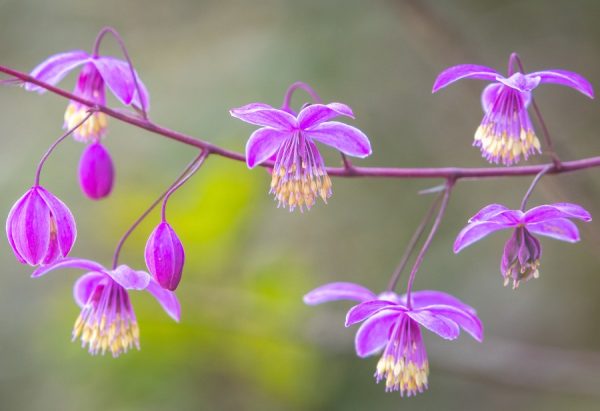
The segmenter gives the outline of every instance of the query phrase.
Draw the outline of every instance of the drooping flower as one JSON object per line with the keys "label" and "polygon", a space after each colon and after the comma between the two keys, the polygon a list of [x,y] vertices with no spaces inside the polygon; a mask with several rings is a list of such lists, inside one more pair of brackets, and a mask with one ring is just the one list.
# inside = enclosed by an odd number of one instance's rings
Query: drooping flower
{"label": "drooping flower", "polygon": [[321,197],[325,202],[331,195],[332,184],[315,141],[328,145],[347,155],[362,158],[371,154],[371,146],[368,137],[356,128],[340,122],[328,121],[340,115],[354,118],[351,108],[345,104],[337,103],[308,105],[296,114],[261,103],[253,103],[242,107],[230,110],[232,116],[248,123],[260,126],[250,137],[246,146],[246,159],[249,169],[272,158],[275,160],[272,172],[271,190],[280,206],[287,207],[292,211],[298,206],[302,210],[305,206],[308,210],[313,206],[317,197]]}
{"label": "drooping flower", "polygon": [[72,336],[73,341],[80,339],[83,347],[87,347],[90,354],[95,355],[110,352],[114,358],[134,347],[139,348],[139,329],[129,295],[129,290],[145,290],[153,295],[168,315],[176,321],[180,320],[180,305],[175,294],[159,286],[149,274],[143,271],[136,271],[125,265],[120,266],[113,270],[108,270],[98,263],[90,260],[71,258],[67,258],[37,269],[31,276],[35,278],[42,276],[54,270],[64,268],[75,268],[88,271],[76,281],[74,288],[74,299],[81,308],[81,312],[74,325]]}
{"label": "drooping flower", "polygon": [[145,259],[148,269],[157,281],[162,287],[172,291],[176,289],[181,279],[185,258],[185,254],[184,249],[176,233],[166,221],[162,221],[153,231],[147,241],[145,249]]}
{"label": "drooping flower", "polygon": [[484,66],[465,64],[448,68],[439,74],[433,86],[433,93],[458,80],[466,78],[493,81],[484,90],[482,94],[482,103],[484,114],[481,124],[475,133],[474,146],[479,147],[484,158],[493,163],[502,163],[506,165],[517,163],[522,155],[527,160],[529,156],[541,151],[540,143],[532,125],[527,109],[531,101],[532,91],[541,84],[552,83],[570,87],[591,98],[595,97],[593,87],[586,79],[579,74],[563,70],[544,70],[526,74],[520,72],[512,73],[506,78],[493,69]]}
{"label": "drooping flower", "polygon": [[80,186],[85,195],[91,199],[97,200],[107,197],[112,191],[114,180],[114,166],[109,151],[99,142],[95,142],[86,147],[82,155],[79,164],[79,180]]}
{"label": "drooping flower", "polygon": [[[136,79],[134,80],[128,62],[112,57],[91,55],[84,51],[71,51],[51,56],[40,64],[31,72],[31,76],[41,81],[55,86],[71,71],[83,65],[74,90],[74,94],[100,105],[105,105],[105,85],[119,101],[126,105],[141,107],[143,102],[146,110],[149,106],[149,97],[146,89],[136,72]],[[106,134],[107,124],[106,114],[95,111],[92,116],[73,133],[74,139],[85,142],[97,141]],[[71,129],[84,119],[90,107],[84,105],[76,101],[71,101],[65,113],[63,126],[65,130]],[[45,93],[45,89],[34,84],[28,83],[24,86],[27,90]],[[137,81],[141,91],[141,97],[137,92],[135,81]]]}
{"label": "drooping flower", "polygon": [[458,253],[464,248],[481,239],[489,234],[502,229],[514,228],[514,232],[505,245],[501,263],[501,272],[504,278],[505,287],[512,278],[514,288],[518,287],[521,281],[526,281],[532,278],[538,278],[540,261],[542,250],[540,242],[535,238],[534,234],[540,235],[572,243],[577,242],[580,238],[578,228],[570,219],[577,219],[587,222],[591,221],[591,216],[589,212],[579,205],[568,203],[556,203],[549,205],[541,205],[524,212],[520,210],[511,210],[504,206],[499,204],[488,205],[482,209],[469,220],[469,224],[459,233],[454,245],[454,252]]}
{"label": "drooping flower", "polygon": [[483,341],[483,327],[474,309],[449,294],[437,291],[418,291],[411,294],[412,305],[408,306],[405,294],[400,296],[392,292],[385,292],[378,295],[359,285],[351,283],[330,283],[317,288],[304,296],[305,304],[313,305],[336,300],[350,300],[360,302],[348,312],[346,319],[346,327],[364,321],[356,334],[355,345],[357,355],[362,358],[384,351],[376,367],[375,377],[377,382],[385,380],[386,391],[399,391],[401,395],[413,396],[426,390],[428,386],[429,365],[420,327],[422,326],[450,341],[458,337],[461,328],[479,342]]}
{"label": "drooping flower", "polygon": [[24,264],[28,264],[32,266],[49,264],[60,258],[66,257],[70,251],[76,239],[76,226],[74,217],[67,206],[54,195],[41,186],[37,185],[26,192],[13,206],[9,213],[6,223],[6,231],[8,240],[17,260]]}

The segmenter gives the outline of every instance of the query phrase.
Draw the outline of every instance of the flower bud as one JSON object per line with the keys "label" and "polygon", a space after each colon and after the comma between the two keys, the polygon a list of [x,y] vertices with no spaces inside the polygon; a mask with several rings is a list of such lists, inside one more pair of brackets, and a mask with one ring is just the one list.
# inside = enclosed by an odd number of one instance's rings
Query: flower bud
{"label": "flower bud", "polygon": [[151,234],[146,244],[145,253],[145,260],[149,271],[155,278],[161,287],[173,291],[177,288],[181,278],[185,257],[185,253],[182,245],[174,230],[166,221],[162,221],[154,230]]}
{"label": "flower bud", "polygon": [[94,142],[85,149],[81,157],[79,165],[79,180],[82,190],[87,197],[96,200],[104,198],[108,196],[112,190],[114,179],[114,168],[112,160],[109,153],[103,145],[99,142]]}
{"label": "flower bud", "polygon": [[76,236],[76,225],[73,215],[65,204],[52,194],[40,186],[34,186],[13,205],[6,222],[6,231],[9,242],[17,259],[24,264],[28,264],[32,266],[49,264],[60,258],[66,257],[74,244]]}

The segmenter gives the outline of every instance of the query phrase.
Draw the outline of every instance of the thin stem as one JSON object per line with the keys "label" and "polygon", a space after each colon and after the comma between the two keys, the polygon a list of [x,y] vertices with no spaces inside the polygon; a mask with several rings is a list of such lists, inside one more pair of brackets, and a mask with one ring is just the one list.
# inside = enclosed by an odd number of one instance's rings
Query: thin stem
{"label": "thin stem", "polygon": [[169,199],[172,194],[189,180],[199,169],[203,165],[204,161],[209,154],[205,151],[201,151],[200,155],[195,159],[195,163],[186,176],[182,178],[173,186],[168,191],[164,197],[161,210],[161,218],[164,223],[166,220],[166,209],[167,203]]}
{"label": "thin stem", "polygon": [[507,73],[508,71],[508,77],[510,77],[513,73],[514,75],[514,67],[515,63],[517,64],[521,72],[524,73],[523,67],[520,61],[520,59],[518,53],[514,52],[512,52],[509,58],[508,67]]}
{"label": "thin stem", "polygon": [[[542,115],[540,110],[532,94],[531,95],[531,103],[543,133],[545,142],[553,163],[556,169],[561,169],[561,161],[556,152],[548,129]],[[509,77],[512,73],[510,71],[513,64],[516,63],[522,73],[525,73],[524,66],[517,53],[512,53],[509,60]]]}
{"label": "thin stem", "polygon": [[290,108],[291,100],[293,93],[298,89],[303,89],[306,93],[310,95],[314,102],[319,104],[322,103],[322,100],[315,90],[313,89],[307,84],[303,82],[295,82],[288,88],[285,94],[284,99],[282,106],[282,110],[288,111]]}
{"label": "thin stem", "polygon": [[533,191],[535,187],[545,173],[546,174],[551,168],[551,166],[547,166],[543,169],[536,175],[527,191],[524,196],[522,200],[521,205],[520,207],[521,211],[525,211],[525,209],[527,202]]}
{"label": "thin stem", "polygon": [[430,221],[441,200],[442,195],[437,196],[411,238],[402,258],[394,272],[388,284],[387,291],[394,291],[402,273],[410,257],[422,235],[426,227]]}
{"label": "thin stem", "polygon": [[[525,176],[534,176],[547,166],[552,166],[547,174],[558,174],[592,168],[600,167],[600,156],[594,156],[571,161],[561,162],[559,168],[554,163],[528,166],[467,168],[453,167],[431,167],[413,168],[391,167],[353,167],[351,171],[341,167],[327,167],[326,170],[329,176],[352,178],[360,177],[410,179],[418,178],[473,179]],[[28,74],[0,65],[0,72],[7,74],[24,82],[35,84],[61,97],[81,103],[113,118],[178,142],[205,150],[212,154],[244,163],[246,159],[243,154],[223,148],[206,141],[162,126],[130,114],[101,105],[59,88],[38,80]],[[273,161],[266,161],[258,165],[265,168],[273,168]]]}
{"label": "thin stem", "polygon": [[144,119],[148,118],[146,107],[141,88],[131,59],[124,42],[117,30],[109,26],[108,26],[101,29],[96,38],[93,48],[93,58],[98,58],[100,45],[105,35],[109,33],[114,37],[120,47],[123,54],[129,66],[130,72],[133,79],[136,90],[141,106],[142,115]]}
{"label": "thin stem", "polygon": [[34,183],[35,187],[39,185],[40,177],[43,166],[50,155],[58,145],[75,131],[93,115],[94,111],[90,109],[87,114],[82,120],[56,140],[48,149],[42,157],[37,167],[35,175]]}
{"label": "thin stem", "polygon": [[410,310],[412,306],[411,294],[414,281],[416,274],[422,263],[425,255],[440,225],[447,206],[449,201],[451,192],[455,181],[451,179],[448,179],[446,187],[438,213],[435,219],[429,234],[416,258],[408,280],[406,296],[407,305]]}
{"label": "thin stem", "polygon": [[117,268],[120,253],[124,244],[132,233],[139,225],[152,211],[163,199],[175,185],[177,185],[193,168],[197,161],[198,162],[200,157],[197,157],[189,163],[181,174],[177,178],[138,218],[121,237],[115,249],[113,257],[113,269]]}

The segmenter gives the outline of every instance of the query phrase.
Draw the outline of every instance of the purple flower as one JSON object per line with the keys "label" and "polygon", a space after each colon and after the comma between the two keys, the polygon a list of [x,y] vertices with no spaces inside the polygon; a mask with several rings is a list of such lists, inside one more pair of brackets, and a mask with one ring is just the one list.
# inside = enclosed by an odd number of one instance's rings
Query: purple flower
{"label": "purple flower", "polygon": [[74,218],[67,206],[50,192],[40,186],[34,186],[21,197],[14,205],[10,211],[6,223],[6,231],[8,240],[18,261],[32,266],[48,264],[68,255],[76,239],[76,226]]}
{"label": "purple flower", "polygon": [[359,285],[350,283],[332,283],[321,286],[305,295],[304,300],[306,304],[313,305],[336,300],[352,300],[360,303],[348,311],[346,319],[346,327],[364,321],[356,334],[355,343],[356,352],[359,357],[365,357],[384,351],[377,365],[375,376],[377,382],[385,379],[387,391],[399,391],[401,395],[411,396],[424,391],[428,385],[429,366],[425,347],[422,339],[420,325],[449,341],[459,337],[460,327],[479,342],[483,341],[483,327],[474,309],[449,294],[437,291],[418,291],[411,294],[412,308],[408,307],[405,295],[400,296],[392,292],[385,292],[378,295]]}
{"label": "purple flower", "polygon": [[168,315],[176,321],[180,320],[180,307],[177,297],[173,292],[165,290],[156,283],[148,273],[141,271],[136,271],[124,265],[120,266],[113,270],[108,270],[101,265],[93,261],[83,259],[67,258],[37,269],[32,275],[34,279],[56,269],[67,268],[75,268],[88,271],[76,281],[74,288],[74,299],[81,308],[81,312],[75,323],[72,336],[74,341],[80,337],[83,347],[87,346],[90,355],[103,354],[109,351],[116,357],[134,347],[139,348],[139,329],[127,290],[145,290],[153,295]]}
{"label": "purple flower", "polygon": [[302,109],[298,115],[260,103],[253,103],[230,111],[231,115],[248,123],[260,126],[250,137],[246,146],[246,158],[248,167],[252,168],[274,157],[275,162],[272,172],[271,191],[282,207],[289,206],[290,212],[298,205],[302,211],[304,205],[309,209],[314,205],[316,197],[321,197],[325,202],[331,195],[331,181],[327,174],[324,162],[315,143],[317,141],[330,146],[348,155],[363,158],[371,154],[371,147],[368,137],[358,129],[346,124],[329,120],[341,115],[354,118],[351,108],[341,103],[319,104],[309,105]]}
{"label": "purple flower", "polygon": [[83,192],[88,197],[95,200],[101,199],[107,197],[112,191],[114,179],[114,165],[108,150],[99,142],[95,142],[86,147],[79,162],[79,182]]}
{"label": "purple flower", "polygon": [[[149,105],[149,97],[146,89],[136,73],[136,79],[141,91],[141,97],[137,92],[128,62],[112,57],[91,55],[84,51],[71,51],[51,56],[31,71],[31,76],[48,84],[55,85],[61,81],[70,71],[82,66],[74,91],[76,95],[101,105],[105,105],[105,86],[107,86],[117,99],[126,105],[141,107],[142,98],[146,109]],[[92,116],[73,133],[75,139],[81,141],[97,141],[106,134],[107,118],[105,114],[100,112],[94,112]],[[75,101],[71,101],[67,108],[64,118],[64,129],[71,129],[84,119],[89,108]],[[34,84],[28,83],[24,86],[27,90],[45,93],[45,89]]]}
{"label": "purple flower", "polygon": [[497,204],[487,205],[469,220],[469,224],[459,233],[454,245],[454,252],[456,253],[491,233],[502,229],[511,228],[515,229],[505,246],[501,264],[501,272],[504,278],[504,286],[512,279],[514,288],[518,287],[519,283],[539,276],[539,268],[542,249],[540,243],[532,234],[536,234],[572,243],[579,241],[579,232],[577,226],[568,218],[573,218],[588,222],[591,221],[591,214],[579,205],[568,203],[557,203],[549,205],[541,205],[524,212],[520,210],[510,210],[505,206]]}
{"label": "purple flower", "polygon": [[468,64],[450,67],[439,74],[434,84],[432,93],[458,80],[466,78],[485,80],[494,82],[484,89],[482,96],[482,102],[484,113],[483,119],[475,134],[474,146],[480,147],[483,157],[490,162],[510,165],[519,161],[522,154],[526,161],[529,156],[541,151],[540,143],[536,135],[527,111],[527,106],[531,103],[532,92],[539,84],[552,83],[570,87],[591,98],[594,97],[593,87],[586,79],[577,73],[561,70],[546,70],[526,74],[518,72],[513,74],[509,72],[509,77],[505,78],[495,70],[488,67]]}
{"label": "purple flower", "polygon": [[181,279],[185,258],[185,253],[182,245],[177,235],[170,225],[165,220],[155,228],[148,239],[145,249],[145,260],[149,271],[160,285],[162,287],[172,291],[176,289]]}

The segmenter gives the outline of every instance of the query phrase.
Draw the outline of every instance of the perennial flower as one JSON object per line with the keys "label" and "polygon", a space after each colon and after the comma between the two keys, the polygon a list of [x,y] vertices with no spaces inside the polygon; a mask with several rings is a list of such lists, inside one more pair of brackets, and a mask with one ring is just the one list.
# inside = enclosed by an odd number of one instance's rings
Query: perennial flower
{"label": "perennial flower", "polygon": [[518,287],[520,282],[539,277],[539,268],[542,251],[541,244],[533,234],[540,235],[572,243],[577,242],[580,238],[578,228],[570,219],[578,219],[589,223],[592,218],[589,212],[579,205],[570,203],[556,203],[554,204],[537,206],[525,212],[521,210],[511,210],[501,204],[492,204],[483,208],[469,220],[469,224],[459,233],[454,245],[454,252],[458,253],[464,248],[493,232],[503,229],[514,228],[514,232],[505,245],[501,263],[501,272],[504,278],[505,287],[512,278],[514,288]]}
{"label": "perennial flower", "polygon": [[232,116],[248,123],[260,126],[250,137],[246,146],[246,159],[248,167],[252,168],[274,157],[274,164],[272,172],[271,190],[280,206],[287,207],[292,211],[296,206],[309,209],[313,206],[317,197],[321,197],[324,202],[332,195],[332,183],[326,171],[324,161],[314,141],[328,145],[350,156],[363,158],[371,154],[371,146],[368,137],[356,128],[340,122],[327,121],[339,116],[354,118],[354,114],[349,106],[340,103],[314,104],[304,107],[296,116],[294,112],[274,108],[264,103],[253,103],[242,107],[230,110]]}
{"label": "perennial flower", "polygon": [[145,290],[153,295],[168,315],[176,321],[180,320],[180,306],[177,298],[173,292],[163,289],[156,282],[148,273],[141,271],[136,271],[125,265],[118,266],[115,270],[108,270],[98,263],[90,260],[71,258],[67,258],[37,269],[31,276],[35,278],[42,276],[54,270],[64,268],[75,268],[88,271],[76,281],[74,288],[74,297],[76,302],[81,308],[81,312],[74,325],[72,336],[73,342],[80,337],[83,347],[87,346],[90,354],[104,354],[109,350],[114,358],[134,347],[139,348],[139,329],[130,299],[128,290]]}
{"label": "perennial flower", "polygon": [[[31,76],[39,80],[52,85],[56,85],[71,71],[83,65],[78,77],[74,91],[74,94],[100,105],[105,105],[105,85],[120,102],[126,105],[140,106],[149,107],[149,101],[148,92],[136,73],[136,79],[131,74],[131,70],[127,62],[113,57],[91,55],[84,51],[75,50],[51,56],[32,70]],[[97,141],[106,134],[107,124],[106,114],[95,111],[92,116],[73,133],[75,139],[84,142]],[[70,101],[64,116],[64,130],[71,129],[84,119],[90,108],[76,101]],[[45,93],[45,89],[34,84],[28,83],[24,86],[27,90]],[[140,88],[141,92],[139,95],[135,86],[136,80]]]}
{"label": "perennial flower", "polygon": [[32,266],[48,264],[68,255],[76,239],[76,225],[74,217],[68,207],[54,195],[41,186],[35,185],[22,196],[13,206],[9,213],[6,223],[6,232],[9,243],[17,260],[24,264],[28,264]]}
{"label": "perennial flower", "polygon": [[152,232],[147,241],[145,249],[145,261],[149,271],[163,288],[173,291],[177,288],[181,279],[185,258],[185,252],[182,244],[172,227],[166,221],[162,221]]}
{"label": "perennial flower", "polygon": [[595,97],[593,87],[585,78],[578,74],[568,71],[551,69],[526,74],[519,72],[514,73],[509,72],[509,76],[505,77],[492,68],[477,65],[465,64],[448,68],[439,74],[433,86],[432,93],[454,82],[466,78],[492,81],[493,83],[487,86],[482,93],[483,119],[475,134],[474,146],[479,147],[484,158],[493,163],[502,163],[506,165],[517,163],[522,155],[527,160],[529,156],[541,151],[540,141],[536,135],[527,110],[532,98],[532,91],[541,84],[552,83],[570,87],[591,98]]}
{"label": "perennial flower", "polygon": [[356,335],[355,342],[356,353],[360,357],[366,357],[384,351],[377,365],[375,376],[377,382],[385,379],[386,391],[399,391],[401,395],[413,396],[426,390],[428,386],[429,365],[420,327],[420,325],[448,340],[457,339],[462,328],[480,343],[483,339],[483,327],[474,309],[449,294],[437,291],[419,291],[412,293],[410,306],[405,297],[389,291],[377,295],[360,285],[340,282],[323,285],[305,295],[304,300],[306,304],[313,305],[336,300],[351,300],[360,302],[347,313],[346,326],[350,326],[359,322],[363,322]]}
{"label": "perennial flower", "polygon": [[107,197],[111,193],[114,182],[114,165],[110,154],[106,148],[98,141],[87,146],[82,155],[79,164],[79,181],[81,189],[88,198],[96,200]]}

